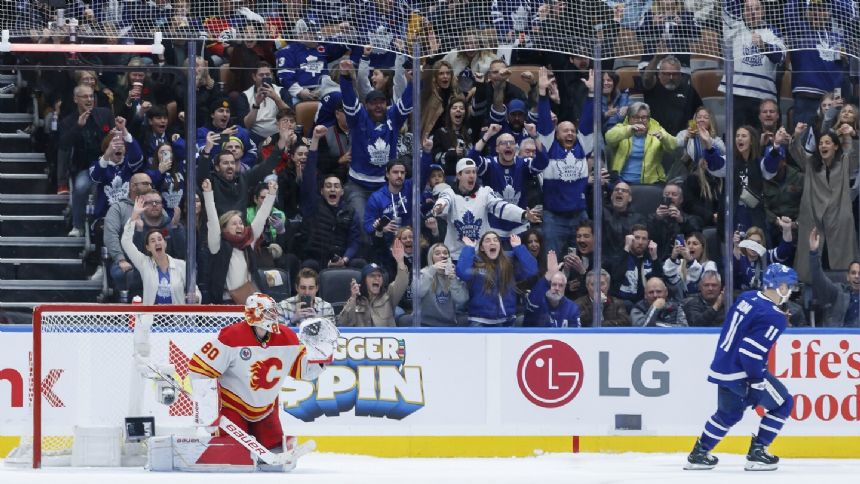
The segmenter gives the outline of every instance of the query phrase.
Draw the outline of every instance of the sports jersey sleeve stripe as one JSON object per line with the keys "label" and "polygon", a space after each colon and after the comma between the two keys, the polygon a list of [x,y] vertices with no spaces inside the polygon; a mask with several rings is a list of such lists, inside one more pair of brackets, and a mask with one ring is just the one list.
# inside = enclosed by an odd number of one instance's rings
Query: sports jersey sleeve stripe
{"label": "sports jersey sleeve stripe", "polygon": [[759,360],[763,360],[763,358],[761,355],[754,353],[750,351],[745,348],[741,348],[737,351],[742,354],[754,359]]}
{"label": "sports jersey sleeve stripe", "polygon": [[213,378],[217,378],[221,376],[221,372],[217,371],[200,358],[197,354],[194,354],[189,362],[189,370],[207,377]]}
{"label": "sports jersey sleeve stripe", "polygon": [[753,339],[749,337],[745,337],[742,341],[754,347],[758,350],[763,354],[767,352],[769,350],[768,349]]}

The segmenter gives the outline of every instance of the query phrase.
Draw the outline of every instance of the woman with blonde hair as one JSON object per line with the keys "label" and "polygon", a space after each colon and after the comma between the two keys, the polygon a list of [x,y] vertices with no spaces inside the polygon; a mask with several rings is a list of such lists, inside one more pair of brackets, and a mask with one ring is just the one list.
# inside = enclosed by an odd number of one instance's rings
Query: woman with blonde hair
{"label": "woman with blonde hair", "polygon": [[427,70],[422,75],[426,78],[422,80],[422,102],[421,139],[428,137],[432,132],[445,124],[444,113],[450,99],[461,94],[455,78],[452,65],[443,59],[433,64],[432,68]]}
{"label": "woman with blonde hair", "polygon": [[713,114],[703,105],[696,110],[688,128],[678,133],[676,139],[679,147],[683,148],[683,154],[681,158],[681,165],[690,171],[685,178],[684,196],[684,211],[693,215],[697,215],[704,221],[706,226],[715,226],[723,191],[723,179],[712,175],[708,170],[705,154],[706,147],[699,135],[699,130],[706,130],[713,145],[723,156],[726,152],[725,143],[717,135]]}
{"label": "woman with blonde hair", "polygon": [[427,254],[427,265],[421,269],[419,285],[415,294],[417,304],[421,309],[422,318],[419,325],[433,327],[458,325],[458,314],[469,299],[469,293],[463,282],[456,277],[455,269],[448,248],[442,242],[431,245]]}
{"label": "woman with blonde hair", "polygon": [[698,285],[703,273],[710,270],[719,272],[715,263],[709,259],[706,238],[701,232],[694,232],[689,234],[683,242],[681,238],[676,240],[670,256],[663,264],[663,270],[671,293],[679,299],[699,292]]}

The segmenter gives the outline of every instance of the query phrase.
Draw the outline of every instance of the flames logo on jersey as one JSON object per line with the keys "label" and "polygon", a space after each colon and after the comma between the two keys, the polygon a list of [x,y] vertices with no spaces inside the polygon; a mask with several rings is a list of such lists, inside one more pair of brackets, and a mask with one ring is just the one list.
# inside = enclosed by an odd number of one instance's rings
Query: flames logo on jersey
{"label": "flames logo on jersey", "polygon": [[280,359],[272,357],[265,360],[256,361],[250,368],[250,386],[252,390],[267,390],[272,388],[279,383],[280,378],[269,379],[269,375],[273,367],[277,371],[282,370],[282,363]]}

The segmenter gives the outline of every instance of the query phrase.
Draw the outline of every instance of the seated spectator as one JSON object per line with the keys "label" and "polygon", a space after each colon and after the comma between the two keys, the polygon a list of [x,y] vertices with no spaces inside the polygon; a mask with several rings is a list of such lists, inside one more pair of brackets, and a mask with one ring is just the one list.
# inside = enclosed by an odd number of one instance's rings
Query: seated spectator
{"label": "seated spectator", "polygon": [[[469,293],[463,282],[456,277],[455,269],[447,247],[442,243],[436,243],[429,247],[427,259],[427,265],[421,269],[419,284],[415,296],[421,309],[421,326],[432,327],[455,326],[465,324],[465,318],[462,311],[469,298]],[[410,314],[402,325],[409,326],[412,321]]]}
{"label": "seated spectator", "polygon": [[518,235],[512,235],[510,241],[513,249],[512,256],[513,260],[504,253],[499,236],[495,232],[487,231],[479,240],[477,244],[467,236],[463,237],[464,248],[456,265],[456,274],[469,288],[468,318],[470,326],[490,327],[512,326],[516,318],[516,282],[532,276],[537,272],[537,262],[522,244]]}
{"label": "seated spectator", "polygon": [[[396,55],[393,69],[383,68],[377,68],[371,69],[370,64],[370,57],[374,48],[365,45],[361,59],[358,66],[358,91],[360,99],[364,99],[371,90],[377,90],[383,92],[387,99],[395,100],[400,98],[406,85],[407,79],[405,73],[404,65],[407,59],[406,56],[398,52]],[[429,82],[426,79],[422,82]]]}
{"label": "seated spectator", "polygon": [[582,220],[576,228],[575,241],[566,247],[566,254],[563,260],[563,270],[568,280],[568,285],[566,291],[566,295],[571,299],[576,299],[586,294],[585,278],[587,271],[591,268],[594,249],[594,230],[593,223],[589,220]]}
{"label": "seated spectator", "polygon": [[574,302],[565,296],[565,292],[567,285],[567,278],[559,268],[557,257],[554,251],[549,251],[547,255],[547,269],[544,277],[538,279],[528,296],[526,304],[523,326],[536,327],[581,327],[579,308]]}
{"label": "seated spectator", "polygon": [[508,203],[496,195],[490,187],[478,187],[476,164],[471,158],[464,158],[457,162],[457,183],[453,189],[446,184],[439,184],[433,189],[438,198],[433,207],[432,214],[437,217],[444,217],[447,221],[445,244],[450,249],[453,260],[458,260],[466,238],[479,238],[489,231],[489,224],[484,223],[491,212],[500,219],[523,222],[540,222],[539,215],[533,211],[523,209],[513,204]]}
{"label": "seated spectator", "polygon": [[421,133],[422,139],[428,137],[435,131],[446,124],[445,110],[450,105],[450,100],[462,96],[457,83],[455,82],[452,65],[442,59],[433,64],[432,68],[424,71],[422,82],[422,108]]}
{"label": "seated spectator", "polygon": [[663,154],[672,152],[676,146],[675,137],[669,134],[656,120],[651,118],[651,109],[647,103],[635,102],[630,105],[627,117],[623,122],[616,125],[606,133],[606,141],[608,148],[615,153],[609,164],[610,170],[618,172],[623,181],[633,184],[650,184],[666,182],[666,178],[662,162]]}
{"label": "seated spectator", "polygon": [[[235,125],[229,125],[231,112],[231,102],[225,98],[219,98],[214,100],[210,106],[210,118],[206,125],[197,129],[196,136],[197,149],[201,152],[205,151],[212,160],[220,153],[222,146],[230,137],[237,137],[243,149],[242,158],[236,161],[246,168],[253,167],[257,162],[257,146],[251,139],[248,130],[241,126]],[[209,133],[214,133],[223,136],[215,139],[215,143],[207,149],[206,146],[209,141]]]}
{"label": "seated spectator", "polygon": [[127,184],[133,174],[144,169],[142,153],[138,144],[125,127],[125,120],[120,117],[116,117],[116,127],[102,142],[103,155],[93,161],[90,170],[90,178],[96,186],[96,194],[95,205],[93,215],[98,220],[106,215],[110,206],[118,202],[127,193]]}
{"label": "seated spectator", "polygon": [[160,160],[155,156],[158,146],[165,143],[171,143],[176,145],[176,150],[174,158],[177,162],[185,162],[186,141],[178,133],[169,128],[169,123],[166,109],[160,105],[154,105],[147,111],[145,123],[142,119],[135,119],[133,124],[128,127],[129,130],[140,145],[147,165],[157,165]]}
{"label": "seated spectator", "polygon": [[359,217],[355,214],[354,210],[343,198],[343,189],[341,181],[337,176],[330,174],[324,175],[320,184],[318,174],[317,161],[319,142],[326,133],[325,126],[317,126],[313,133],[307,163],[300,187],[301,207],[304,241],[302,255],[304,259],[303,266],[312,268],[318,272],[327,267],[363,266],[365,261],[354,260],[358,254],[361,232]]}
{"label": "seated spectator", "polygon": [[[624,120],[627,115],[630,102],[629,88],[621,91],[619,87],[619,75],[611,71],[609,72],[604,72],[601,87],[601,112],[603,113],[602,128],[604,134],[613,127]],[[588,89],[589,100],[584,105],[583,110],[593,109],[594,83],[592,72],[585,83]]]}
{"label": "seated spectator", "polygon": [[140,276],[126,256],[121,245],[121,238],[124,226],[130,217],[133,210],[135,200],[152,189],[152,182],[150,176],[145,173],[136,173],[129,179],[127,196],[110,206],[105,217],[103,241],[111,259],[110,274],[114,288],[118,294],[124,291],[139,289],[140,283]]}
{"label": "seated spectator", "polygon": [[680,301],[670,297],[666,286],[662,278],[658,276],[650,276],[645,285],[645,298],[634,305],[631,311],[631,318],[634,326],[647,327],[688,327],[685,314]]}
{"label": "seated spectator", "polygon": [[471,147],[472,133],[466,122],[469,116],[466,100],[461,96],[454,96],[449,99],[447,114],[444,118],[444,124],[432,133],[433,145],[433,161],[444,168],[445,176],[451,177],[455,176],[455,168],[457,161],[464,156]]}
{"label": "seated spectator", "polygon": [[[174,93],[173,95],[178,99],[179,112],[178,116],[180,120],[185,120],[185,113],[190,109],[194,109],[196,114],[196,119],[199,124],[210,118],[210,113],[209,108],[215,100],[225,95],[221,88],[210,75],[208,61],[204,58],[197,55],[195,62],[195,72],[196,102],[195,106],[189,106],[187,100],[187,77],[183,75],[177,75],[172,88]],[[183,71],[187,70],[188,58],[181,64],[183,67]]]}
{"label": "seated spectator", "polygon": [[[850,125],[842,125],[837,132],[829,131],[818,138],[817,152],[810,156],[802,147],[799,135],[806,126],[799,122],[790,146],[790,152],[803,168],[805,173],[804,187],[798,220],[800,234],[811,232],[813,226],[821,228],[824,241],[821,260],[824,267],[833,270],[847,270],[851,262],[858,258],[857,239],[851,207],[852,192],[849,188],[850,174],[857,169],[858,164],[856,147],[852,139],[854,131]],[[795,267],[801,281],[807,282],[811,280],[806,253],[808,240],[803,236],[798,242],[798,254],[804,255],[795,259]],[[773,166],[765,166],[765,172],[773,172]]]}
{"label": "seated spectator", "polygon": [[[211,255],[208,285],[211,302],[218,304],[229,302],[242,305],[249,295],[255,293],[260,285],[254,280],[258,275],[256,269],[256,251],[259,247],[261,235],[277,195],[277,185],[273,182],[269,184],[269,192],[251,224],[246,227],[240,210],[230,210],[218,216],[212,182],[207,179],[202,182],[204,204],[207,216],[207,245]],[[220,156],[228,156],[225,152]]]}
{"label": "seated spectator", "polygon": [[[407,288],[395,311],[395,318],[399,326],[411,325],[411,319],[405,317],[413,311],[413,291],[412,278],[414,268],[422,268],[426,263],[424,252],[428,246],[427,242],[422,236],[416,242],[411,225],[398,228],[394,235],[394,240],[400,241],[404,251],[404,263],[408,269],[407,280]],[[384,268],[387,274],[395,274],[397,270],[397,262],[390,254],[390,245],[386,257],[381,257],[382,253],[381,248],[375,248],[376,263]],[[421,260],[413,261],[413,243],[417,243]],[[384,243],[383,239],[374,239],[375,244]],[[408,320],[410,324],[403,324]]]}
{"label": "seated spectator", "polygon": [[405,253],[401,242],[395,239],[392,245],[392,256],[397,262],[397,273],[394,279],[383,293],[384,276],[382,267],[374,263],[366,265],[362,270],[360,283],[354,280],[351,283],[351,295],[338,317],[338,326],[358,326],[362,327],[375,326],[384,326],[391,327],[395,326],[395,309],[406,291],[408,283],[408,270],[404,262]]}
{"label": "seated spectator", "polygon": [[652,108],[651,117],[669,133],[678,133],[686,127],[688,120],[692,119],[696,109],[703,104],[697,92],[690,81],[689,76],[683,76],[678,58],[671,56],[658,56],[652,58],[642,75],[645,103]]}
{"label": "seated spectator", "polygon": [[762,229],[758,227],[750,227],[744,235],[739,232],[734,233],[733,265],[735,288],[742,290],[760,289],[762,283],[761,278],[769,264],[776,263],[788,264],[794,258],[796,245],[793,241],[792,231],[793,223],[789,218],[781,218],[776,221],[782,229],[782,237],[777,247],[769,250],[765,246],[765,235]]}
{"label": "seated spectator", "polygon": [[[144,254],[139,250],[132,241],[135,231],[135,226],[142,221],[140,216],[148,209],[144,197],[137,197],[130,219],[125,224],[121,241],[123,249],[139,273],[143,283],[143,304],[186,304],[186,274],[185,261],[169,256],[167,249],[167,244],[159,228],[149,228],[144,235]],[[192,303],[199,303],[201,299],[200,291],[195,286],[196,298]]]}
{"label": "seated spectator", "polygon": [[670,182],[663,187],[663,198],[654,213],[648,217],[649,232],[651,239],[656,242],[661,249],[659,256],[660,260],[666,258],[673,249],[675,241],[679,235],[683,240],[684,234],[702,231],[702,222],[697,216],[684,213],[682,209],[684,200],[683,188],[679,183]]}
{"label": "seated spectator", "polygon": [[610,294],[624,301],[627,306],[632,308],[635,303],[643,299],[645,293],[644,280],[651,275],[662,275],[662,267],[658,259],[658,245],[649,239],[648,227],[641,225],[633,225],[629,234],[625,236],[625,245],[623,253],[608,263],[612,284]]}
{"label": "seated spectator", "polygon": [[860,317],[858,317],[858,308],[860,308],[860,268],[860,261],[855,260],[850,262],[848,271],[846,275],[846,283],[834,283],[824,272],[821,265],[820,242],[820,236],[817,228],[813,227],[809,235],[809,265],[812,278],[813,293],[824,313],[819,326],[828,327],[860,327]]}
{"label": "seated spectator", "polygon": [[685,241],[681,238],[674,241],[671,255],[663,262],[663,273],[668,282],[670,293],[678,299],[697,293],[701,276],[709,270],[718,271],[717,265],[709,259],[705,236],[700,232],[691,232]]}
{"label": "seated spectator", "polygon": [[695,172],[705,157],[704,152],[705,148],[699,136],[699,130],[706,130],[712,139],[712,143],[721,153],[725,154],[726,150],[724,142],[718,135],[713,115],[707,107],[700,106],[696,111],[687,128],[679,132],[676,136],[676,143],[683,151],[681,158],[674,163],[670,169],[667,179],[672,180],[679,176],[687,176],[691,172]]}
{"label": "seated spectator", "polygon": [[600,319],[600,327],[607,327],[630,326],[631,322],[624,301],[610,297],[609,292],[611,279],[609,274],[605,269],[600,269],[600,283],[598,288],[594,286],[594,269],[587,273],[586,282],[588,294],[580,297],[574,301],[580,309],[580,322],[583,327],[591,327],[593,323],[594,302],[598,297],[601,301],[602,313]]}
{"label": "seated spectator", "polygon": [[630,209],[633,200],[630,185],[623,181],[618,181],[612,189],[609,199],[609,203],[604,203],[602,220],[603,236],[603,247],[605,260],[609,260],[623,254],[625,236],[630,233],[631,226],[638,224],[644,225],[648,222],[643,215]]}
{"label": "seated spectator", "polygon": [[236,100],[236,116],[248,131],[252,141],[259,146],[265,139],[278,133],[277,116],[280,111],[288,108],[287,103],[281,98],[279,86],[274,82],[271,65],[260,61],[253,76],[254,84],[243,92]]}
{"label": "seated spectator", "polygon": [[319,99],[319,87],[328,76],[328,63],[341,57],[345,50],[342,46],[316,42],[315,33],[319,30],[315,20],[307,18],[298,20],[295,25],[295,33],[300,42],[292,42],[277,52],[276,59],[279,83],[290,94],[289,104],[293,105],[305,101],[314,101]]}
{"label": "seated spectator", "polygon": [[[214,154],[216,144],[221,136],[218,132],[211,131],[206,134],[206,140],[197,162],[197,174],[198,180],[209,179],[212,185],[217,213],[225,213],[231,210],[243,210],[251,188],[261,181],[273,171],[282,157],[282,150],[276,145],[265,161],[246,171],[240,171],[240,161],[236,159],[233,152],[227,151],[220,151]],[[210,170],[214,163],[214,173]]]}
{"label": "seated spectator", "polygon": [[534,228],[529,228],[521,237],[527,250],[537,260],[538,266],[538,270],[536,275],[519,283],[518,284],[518,291],[524,294],[531,290],[538,278],[542,276],[546,271],[546,266],[547,262],[546,253],[542,236],[540,232]]}
{"label": "seated spectator", "polygon": [[302,135],[297,128],[295,111],[288,107],[278,111],[276,116],[277,128],[277,132],[267,138],[261,143],[259,151],[259,156],[261,160],[266,160],[270,156],[273,149],[277,146],[282,152],[281,157],[274,170],[278,172],[282,171],[291,161],[290,154],[294,148],[301,140]]}
{"label": "seated spectator", "polygon": [[334,320],[335,316],[332,305],[328,302],[317,296],[319,288],[319,274],[312,269],[304,268],[298,274],[295,285],[296,294],[280,302],[287,325],[298,327],[304,319],[322,317]]}
{"label": "seated spectator", "polygon": [[698,283],[699,292],[686,298],[683,303],[683,309],[689,326],[697,327],[702,326],[719,327],[724,323],[726,310],[721,278],[719,273],[715,270],[706,270],[702,275]]}
{"label": "seated spectator", "polygon": [[181,151],[178,145],[173,145],[168,142],[158,144],[156,148],[153,162],[147,172],[153,180],[153,187],[160,192],[164,203],[164,208],[170,218],[178,210],[181,214],[182,207],[181,203],[185,192],[185,184],[186,164],[184,158],[176,153]]}

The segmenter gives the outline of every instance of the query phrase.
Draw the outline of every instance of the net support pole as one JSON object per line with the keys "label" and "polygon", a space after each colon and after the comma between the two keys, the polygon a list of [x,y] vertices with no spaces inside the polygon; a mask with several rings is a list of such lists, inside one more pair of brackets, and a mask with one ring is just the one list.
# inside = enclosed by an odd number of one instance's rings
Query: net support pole
{"label": "net support pole", "polygon": [[733,304],[733,287],[734,287],[732,266],[733,262],[733,243],[735,207],[734,198],[735,189],[734,184],[734,150],[730,148],[733,144],[734,135],[733,104],[733,87],[734,61],[732,39],[726,39],[724,45],[724,73],[726,81],[725,86],[725,123],[726,131],[725,136],[727,149],[725,155],[726,160],[724,185],[724,215],[723,226],[724,230],[723,251],[723,264],[724,302],[726,309]]}
{"label": "net support pole", "polygon": [[186,293],[185,300],[187,304],[199,303],[203,301],[194,301],[196,294],[196,222],[195,204],[196,182],[196,86],[196,40],[189,40],[186,47],[188,64],[186,72],[186,82],[187,98],[185,110],[186,150],[186,174],[185,183],[186,203],[185,210],[187,247],[186,248]]}
{"label": "net support pole", "polygon": [[[600,41],[595,41],[593,56],[593,78],[594,99],[593,106],[593,176],[594,182],[592,186],[593,206],[593,232],[594,239],[593,260],[590,266],[593,273],[593,286],[599,292],[601,279],[600,270],[602,266],[602,222],[603,204],[602,181],[601,172],[603,167],[601,151],[602,137],[602,54]],[[602,299],[598,297],[593,300],[592,327],[600,327],[602,322]]]}
{"label": "net support pole", "polygon": [[412,101],[413,105],[412,118],[413,135],[412,142],[412,219],[413,235],[411,284],[413,289],[412,320],[412,326],[420,326],[421,314],[421,306],[414,296],[420,282],[421,260],[421,235],[423,224],[423,215],[421,211],[421,196],[424,186],[419,186],[422,152],[423,152],[422,141],[421,106],[421,70],[420,63],[421,49],[420,40],[416,38],[412,43]]}

